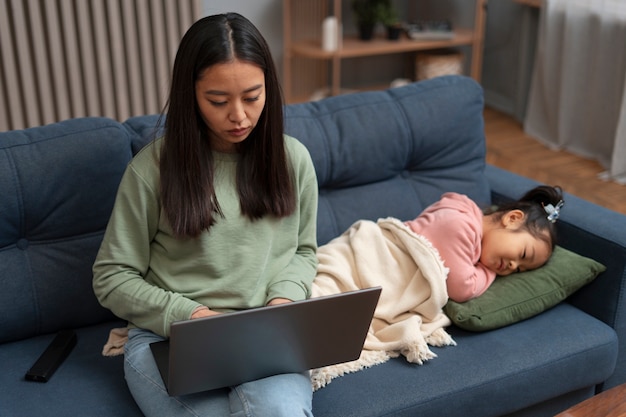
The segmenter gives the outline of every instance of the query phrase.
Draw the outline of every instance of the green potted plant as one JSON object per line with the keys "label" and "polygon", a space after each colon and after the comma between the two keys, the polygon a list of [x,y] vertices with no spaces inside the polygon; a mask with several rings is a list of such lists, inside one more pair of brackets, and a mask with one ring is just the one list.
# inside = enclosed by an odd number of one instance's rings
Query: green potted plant
{"label": "green potted plant", "polygon": [[390,40],[398,40],[403,28],[401,23],[398,17],[398,13],[389,0],[382,0],[380,5],[379,14],[381,21],[386,28],[387,32],[387,38]]}
{"label": "green potted plant", "polygon": [[375,26],[381,19],[381,13],[385,0],[352,0],[351,6],[356,18],[356,22],[359,32],[359,38],[362,40],[368,40],[372,39],[375,27]]}

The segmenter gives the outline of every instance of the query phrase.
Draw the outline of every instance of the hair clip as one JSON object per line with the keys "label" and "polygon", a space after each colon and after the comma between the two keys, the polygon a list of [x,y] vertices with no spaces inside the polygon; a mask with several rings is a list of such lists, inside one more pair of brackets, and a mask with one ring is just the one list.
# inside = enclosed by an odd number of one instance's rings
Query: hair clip
{"label": "hair clip", "polygon": [[560,200],[555,207],[553,204],[544,205],[542,204],[545,211],[548,215],[547,218],[551,223],[555,223],[557,219],[558,219],[560,215],[560,211],[564,204],[564,200]]}

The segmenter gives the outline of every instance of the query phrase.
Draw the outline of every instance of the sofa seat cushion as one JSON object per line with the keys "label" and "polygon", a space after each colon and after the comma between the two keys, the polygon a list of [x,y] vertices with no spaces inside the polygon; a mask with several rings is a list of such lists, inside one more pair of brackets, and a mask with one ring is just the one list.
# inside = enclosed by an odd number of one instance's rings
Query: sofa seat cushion
{"label": "sofa seat cushion", "polygon": [[[449,329],[459,346],[433,349],[438,357],[421,366],[409,363],[399,358],[365,370],[338,378],[314,394],[315,417],[361,417],[387,415],[400,416],[498,416],[513,412],[528,405],[527,398],[532,398],[539,402],[575,391],[591,395],[591,387],[607,378],[614,370],[617,352],[617,338],[612,329],[568,304],[564,303],[545,313],[520,323],[490,332],[472,333],[453,327]],[[44,415],[48,417],[79,415],[84,416],[142,416],[128,390],[123,375],[123,356],[103,357],[100,353],[110,329],[124,323],[112,322],[77,330],[78,342],[71,354],[47,383],[24,381],[24,374],[52,339],[53,334],[0,345],[0,362],[4,365],[0,376],[0,405],[5,416]],[[476,401],[476,398],[489,398],[493,401]],[[573,404],[566,403],[563,409]]]}
{"label": "sofa seat cushion", "polygon": [[[617,338],[613,329],[568,304],[564,303],[532,319],[489,332],[471,333],[452,326],[449,330],[459,346],[432,349],[439,356],[421,366],[409,363],[401,358],[352,374],[335,379],[328,386],[317,391],[314,397],[314,409],[316,417],[416,416],[502,416],[528,406],[529,397],[539,402],[580,390],[592,396],[593,390],[582,390],[601,382],[611,375],[615,367],[617,352]],[[563,410],[572,404],[565,403]]]}
{"label": "sofa seat cushion", "polygon": [[123,374],[123,356],[105,357],[101,355],[102,347],[106,341],[109,329],[125,325],[120,322],[109,322],[76,330],[77,343],[73,350],[47,383],[26,381],[23,376],[30,367],[53,339],[54,334],[35,337],[25,340],[0,345],[0,359],[3,369],[0,375],[0,407],[2,416],[37,416],[56,417],[79,416],[112,416],[121,417],[142,416],[127,387]]}

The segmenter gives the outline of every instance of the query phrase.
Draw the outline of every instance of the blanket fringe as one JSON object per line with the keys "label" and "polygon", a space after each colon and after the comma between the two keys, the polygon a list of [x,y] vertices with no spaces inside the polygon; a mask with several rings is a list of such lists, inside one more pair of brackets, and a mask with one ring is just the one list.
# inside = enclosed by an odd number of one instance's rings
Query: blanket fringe
{"label": "blanket fringe", "polygon": [[438,357],[434,352],[433,352],[425,345],[421,343],[411,343],[402,348],[401,352],[408,362],[415,363],[422,366],[425,361]]}
{"label": "blanket fringe", "polygon": [[108,340],[107,341],[103,348],[102,353],[103,356],[116,356],[120,355],[124,353],[124,346],[128,340],[128,328],[115,328],[110,331]]}
{"label": "blanket fringe", "polygon": [[411,343],[399,352],[395,351],[367,350],[363,350],[357,360],[324,367],[311,370],[310,375],[313,392],[326,386],[334,379],[349,373],[354,373],[373,366],[387,362],[391,358],[399,357],[401,353],[408,362],[415,363],[422,366],[426,361],[437,357],[437,355],[429,349],[427,345],[439,347],[448,346],[456,346],[457,344],[449,334],[442,328],[438,328],[424,339],[429,344],[425,345],[422,343]]}
{"label": "blanket fringe", "polygon": [[387,362],[390,358],[387,352],[383,351],[369,351],[363,350],[358,360],[324,367],[311,370],[311,374],[310,376],[313,392],[327,385],[333,379],[349,373],[353,373],[369,367]]}
{"label": "blanket fringe", "polygon": [[426,342],[431,346],[441,347],[446,346],[456,346],[457,344],[451,336],[442,328],[438,328],[425,338]]}

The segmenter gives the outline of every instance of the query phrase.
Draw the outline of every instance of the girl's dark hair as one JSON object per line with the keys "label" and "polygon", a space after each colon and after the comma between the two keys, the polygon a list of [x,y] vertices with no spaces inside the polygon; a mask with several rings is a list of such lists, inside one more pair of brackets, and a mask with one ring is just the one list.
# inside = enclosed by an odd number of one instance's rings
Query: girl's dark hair
{"label": "girl's dark hair", "polygon": [[556,185],[555,187],[543,185],[533,188],[517,201],[505,203],[492,210],[488,214],[495,214],[497,220],[506,213],[512,210],[521,210],[525,215],[525,222],[521,230],[525,230],[535,237],[543,240],[549,243],[553,250],[556,243],[556,226],[555,222],[549,219],[549,214],[544,207],[551,205],[556,208],[563,200],[562,189]]}
{"label": "girl's dark hair", "polygon": [[205,17],[197,21],[190,27],[181,40],[174,64],[169,98],[161,117],[167,113],[160,163],[161,197],[165,214],[175,234],[180,237],[196,237],[215,223],[218,216],[223,216],[215,191],[213,160],[207,127],[202,118],[196,101],[195,84],[204,71],[214,65],[239,60],[259,66],[265,74],[266,102],[257,124],[247,139],[238,145],[240,160],[237,169],[237,189],[242,213],[253,220],[269,215],[281,217],[291,214],[295,209],[295,191],[286,155],[283,136],[283,98],[270,50],[262,35],[250,21],[235,12]]}

